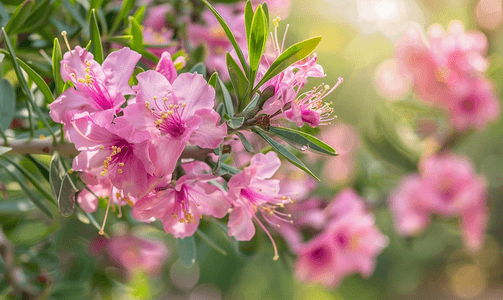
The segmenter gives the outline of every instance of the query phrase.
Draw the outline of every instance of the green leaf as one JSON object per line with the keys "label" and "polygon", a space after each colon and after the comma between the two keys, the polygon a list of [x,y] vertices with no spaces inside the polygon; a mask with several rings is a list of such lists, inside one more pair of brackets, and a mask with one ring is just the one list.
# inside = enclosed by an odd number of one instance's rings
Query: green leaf
{"label": "green leaf", "polygon": [[133,36],[131,35],[123,35],[121,36],[116,36],[108,37],[107,41],[118,43],[125,45],[129,45],[129,44],[131,41]]}
{"label": "green leaf", "polygon": [[138,83],[136,76],[145,71],[143,68],[139,67],[135,67],[134,71],[131,78],[130,79],[129,83],[131,84],[129,85],[137,85]]}
{"label": "green leaf", "polygon": [[12,150],[12,148],[3,146],[0,146],[0,155],[6,154],[7,153]]}
{"label": "green leaf", "polygon": [[245,17],[245,26],[247,37],[247,43],[249,43],[249,39],[251,27],[253,16],[254,14],[252,5],[250,0],[248,0],[245,6],[244,19]]}
{"label": "green leaf", "polygon": [[195,263],[196,259],[196,253],[197,253],[195,240],[193,236],[189,236],[182,239],[178,238],[177,241],[177,247],[179,256],[183,264],[188,268],[189,268]]}
{"label": "green leaf", "polygon": [[[267,23],[265,19],[265,15],[263,10],[262,5],[258,5],[253,17],[248,45],[250,68],[252,75],[257,70],[264,51],[268,35]],[[249,78],[254,82],[253,81],[253,77]]]}
{"label": "green leaf", "polygon": [[219,252],[219,253],[223,255],[227,255],[227,252],[216,244],[213,240],[202,231],[199,229],[197,229],[196,232],[197,235],[207,244],[212,248]]}
{"label": "green leaf", "polygon": [[63,91],[64,82],[61,77],[60,71],[61,65],[60,63],[62,59],[62,52],[60,44],[58,38],[55,38],[54,41],[52,56],[52,60],[53,76],[55,82],[57,93],[58,95],[62,93],[64,90]]}
{"label": "green leaf", "polygon": [[25,22],[23,22],[22,27],[17,30],[16,33],[27,33],[32,32],[36,30],[40,27],[46,24],[47,19],[48,19],[52,12],[54,0],[44,0],[40,1],[30,14]]}
{"label": "green leaf", "polygon": [[55,100],[50,89],[47,84],[40,75],[36,72],[22,60],[18,58],[16,58],[19,64],[25,71],[31,79],[37,86],[44,96],[45,98],[47,103],[51,103]]}
{"label": "green leaf", "polygon": [[238,173],[242,171],[232,166],[228,165],[224,163],[221,163],[221,170],[224,172],[228,173],[232,175],[238,174]]}
{"label": "green leaf", "polygon": [[233,129],[236,129],[242,126],[244,122],[244,117],[238,117],[234,118],[230,118],[227,122],[227,126],[228,126]]}
{"label": "green leaf", "polygon": [[114,21],[114,22],[110,30],[110,35],[112,35],[116,30],[120,24],[121,22],[125,20],[128,13],[132,8],[134,5],[135,0],[126,0],[122,2],[121,10]]}
{"label": "green leaf", "polygon": [[219,76],[217,76],[217,80],[220,88],[222,90],[223,98],[224,101],[223,101],[226,113],[231,117],[234,115],[234,105],[233,105],[231,96],[227,88]]}
{"label": "green leaf", "polygon": [[208,84],[212,86],[214,88],[216,88],[217,81],[218,75],[217,71],[216,73],[215,71],[210,77],[208,81]]}
{"label": "green leaf", "polygon": [[52,214],[51,213],[47,207],[42,203],[38,197],[33,194],[25,184],[23,180],[20,178],[14,173],[9,170],[5,165],[1,164],[0,164],[9,175],[15,180],[16,180],[31,201],[36,206],[45,214],[51,219],[53,218]]}
{"label": "green leaf", "polygon": [[144,16],[146,7],[144,6],[140,6],[135,13],[134,12],[133,18],[135,18],[138,23],[141,24],[143,21]]}
{"label": "green leaf", "polygon": [[249,86],[249,82],[245,75],[234,59],[232,57],[228,51],[226,54],[226,62],[229,74],[237,99],[238,99],[239,107],[245,107],[247,103],[244,102],[246,93],[247,93]]}
{"label": "green leaf", "polygon": [[320,37],[314,37],[292,45],[292,46],[287,49],[273,62],[260,81],[254,88],[254,92],[255,91],[266,82],[280,73],[293,64],[305,58],[313,52],[320,42],[322,38]]}
{"label": "green leaf", "polygon": [[15,112],[16,98],[16,94],[14,89],[8,80],[3,77],[0,81],[0,123],[1,127],[5,129],[9,128],[11,122]]}
{"label": "green leaf", "polygon": [[58,209],[61,215],[65,217],[70,217],[73,213],[75,208],[76,192],[79,192],[73,184],[68,174],[66,174],[62,181],[57,200],[58,204]]}
{"label": "green leaf", "polygon": [[91,9],[91,13],[89,25],[89,30],[92,43],[92,51],[91,51],[94,55],[94,57],[95,61],[102,65],[104,58],[102,43],[101,38],[101,37],[96,17],[96,13],[95,9]]}
{"label": "green leaf", "polygon": [[59,152],[55,151],[51,160],[49,171],[50,180],[49,181],[53,192],[56,198],[59,196],[60,186],[61,188],[62,179],[66,174],[66,172],[63,165],[61,161],[61,157],[59,154]]}
{"label": "green leaf", "polygon": [[25,157],[29,159],[37,168],[48,182],[50,181],[49,170],[45,164],[43,164],[31,155],[25,155]]}
{"label": "green leaf", "polygon": [[287,142],[295,146],[301,145],[307,148],[304,150],[308,150],[320,153],[325,154],[336,156],[338,155],[334,149],[330,146],[317,138],[309,134],[297,130],[286,128],[276,127],[270,126],[269,131],[282,139]]}
{"label": "green leaf", "polygon": [[204,78],[206,75],[206,68],[204,64],[200,62],[196,64],[190,69],[189,73],[196,73],[202,75]]}
{"label": "green leaf", "polygon": [[130,45],[131,43],[131,49],[136,51],[141,53],[144,49],[143,44],[143,34],[141,28],[139,24],[134,17],[130,16],[129,19],[131,27],[131,31],[132,37],[133,35]]}
{"label": "green leaf", "polygon": [[212,173],[216,176],[220,174],[221,172],[221,164],[222,160],[223,144],[220,144],[218,148],[214,149],[215,154],[218,155],[217,163],[214,166],[212,170]]}
{"label": "green leaf", "polygon": [[17,7],[17,8],[13,14],[10,18],[9,21],[5,27],[5,30],[12,34],[15,34],[19,32],[31,13],[32,13],[36,3],[34,0],[27,0]]}
{"label": "green leaf", "polygon": [[280,154],[284,157],[290,162],[316,179],[320,181],[297,157],[285,148],[280,144],[271,138],[260,128],[256,126],[255,126],[251,129],[268,143],[272,146],[275,151]]}
{"label": "green leaf", "polygon": [[248,73],[249,69],[249,67],[241,50],[232,32],[226,22],[223,18],[207,0],[202,0],[205,5],[211,10],[224,30],[226,34],[234,48],[237,54],[241,64],[246,73]]}
{"label": "green leaf", "polygon": [[236,134],[240,139],[246,151],[249,152],[253,153],[255,152],[253,146],[251,144],[241,132],[236,132]]}
{"label": "green leaf", "polygon": [[103,0],[90,0],[89,3],[90,8],[90,12],[92,12],[93,9],[96,10],[101,7],[101,6],[103,2]]}
{"label": "green leaf", "polygon": [[269,20],[270,16],[269,15],[268,5],[265,1],[262,5],[262,6],[264,13],[266,22],[267,30],[269,29]]}
{"label": "green leaf", "polygon": [[47,192],[44,187],[42,187],[38,180],[28,171],[23,167],[16,162],[9,158],[9,157],[4,156],[0,158],[2,158],[18,169],[20,172],[38,191],[41,194],[48,200],[54,203],[55,203],[54,198],[48,193]]}

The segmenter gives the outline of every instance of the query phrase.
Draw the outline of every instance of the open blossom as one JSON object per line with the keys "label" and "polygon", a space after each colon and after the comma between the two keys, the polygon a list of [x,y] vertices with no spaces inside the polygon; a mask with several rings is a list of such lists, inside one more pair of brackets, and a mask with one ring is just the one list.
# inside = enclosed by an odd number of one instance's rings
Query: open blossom
{"label": "open blossom", "polygon": [[481,32],[466,32],[462,24],[458,21],[452,21],[446,33],[441,26],[436,24],[431,26],[428,32],[428,40],[424,35],[420,27],[416,24],[410,24],[406,30],[403,38],[396,43],[395,50],[401,69],[398,71],[402,76],[412,78],[416,92],[422,100],[430,104],[444,108],[449,111],[453,125],[457,130],[462,131],[471,127],[482,128],[499,117],[501,109],[498,98],[490,81],[481,74],[488,68],[488,62],[485,57],[487,48],[487,40]]}
{"label": "open blossom", "polygon": [[438,155],[426,159],[420,163],[420,175],[413,175],[405,178],[390,196],[390,206],[394,214],[395,224],[399,232],[403,235],[413,235],[422,232],[428,225],[432,214],[440,215],[444,217],[460,216],[461,220],[461,230],[466,247],[474,252],[482,246],[485,227],[487,220],[486,204],[487,192],[485,180],[475,174],[472,165],[465,157],[449,154]]}
{"label": "open blossom", "polygon": [[100,126],[89,114],[85,114],[72,122],[73,127],[70,129],[69,134],[76,148],[82,152],[73,160],[73,169],[77,171],[88,171],[103,178],[109,178],[114,186],[126,193],[130,193],[134,196],[138,196],[146,192],[149,187],[149,175],[153,175],[154,167],[150,159],[149,153],[150,137],[148,133],[136,131],[133,125],[122,126],[117,124],[109,124],[106,126]]}
{"label": "open blossom", "polygon": [[[206,60],[206,65],[210,71],[216,70],[223,81],[229,79],[225,55],[226,52],[231,52],[233,47],[220,24],[210,10],[205,10],[202,15],[202,19],[206,25],[194,23],[188,24],[187,28],[188,32],[188,37],[193,46],[205,45],[206,47],[208,56]],[[246,49],[246,36],[244,20],[244,13],[238,11],[234,6],[219,4],[214,7],[228,24],[237,42],[241,49]]]}
{"label": "open blossom", "polygon": [[126,271],[128,277],[134,276],[134,271],[140,271],[150,276],[155,276],[159,274],[163,266],[169,255],[169,250],[163,242],[137,237],[128,233],[128,235],[112,237],[106,244],[106,250],[108,255],[114,264]]}
{"label": "open blossom", "polygon": [[[187,142],[201,147],[215,149],[227,135],[227,129],[225,123],[219,126],[220,117],[214,109],[215,90],[204,79],[201,75],[185,73],[177,77],[171,85],[163,74],[153,71],[147,71],[137,75],[138,85],[133,87],[137,92],[136,103],[129,105],[125,109],[122,119],[125,124],[133,124],[137,130],[148,133],[153,140],[153,144],[150,148],[150,155],[154,164],[156,176],[163,176],[172,173],[179,158]],[[170,153],[165,153],[168,148]]]}
{"label": "open blossom", "polygon": [[[176,183],[171,184],[165,189],[158,191],[155,190],[138,201],[133,207],[132,213],[135,218],[141,221],[148,222],[153,218],[162,220],[166,232],[172,234],[176,238],[182,238],[193,235],[198,226],[200,218],[204,215],[211,215],[217,218],[221,218],[226,215],[230,206],[226,200],[225,202],[223,191],[206,181],[216,179],[210,174],[207,176],[196,175],[197,172],[190,172],[177,180]],[[194,171],[192,165],[189,171]]]}
{"label": "open blossom", "polygon": [[341,192],[326,210],[331,218],[325,230],[318,236],[300,248],[295,268],[295,274],[300,281],[314,283],[320,283],[327,287],[336,287],[344,277],[354,273],[359,273],[365,277],[370,276],[375,268],[375,258],[387,244],[387,238],[381,234],[375,225],[373,215],[365,211],[363,201],[353,190],[346,190]]}
{"label": "open blossom", "polygon": [[[250,165],[241,172],[235,175],[229,180],[227,198],[233,206],[229,216],[229,220],[228,224],[230,236],[234,236],[237,240],[249,240],[255,235],[255,228],[251,219],[255,219],[270,237],[270,234],[255,214],[259,210],[264,219],[274,226],[280,226],[278,222],[291,222],[285,219],[287,215],[276,210],[279,207],[291,202],[290,198],[280,194],[280,185],[279,180],[270,179],[279,168],[281,163],[275,152],[271,151],[266,154],[259,153],[252,157]],[[275,248],[275,258],[277,258],[277,250],[273,241],[272,241]]]}
{"label": "open blossom", "polygon": [[65,53],[64,58],[61,62],[61,76],[64,81],[71,81],[76,89],[69,88],[58,97],[54,102],[50,104],[50,115],[55,122],[63,123],[67,129],[76,114],[88,112],[93,119],[102,126],[111,123],[115,114],[119,111],[121,106],[125,101],[124,95],[130,95],[135,94],[129,85],[129,80],[133,73],[136,64],[142,55],[127,48],[111,53],[105,60],[101,66],[93,59],[93,55],[83,48],[76,46],[75,50]]}

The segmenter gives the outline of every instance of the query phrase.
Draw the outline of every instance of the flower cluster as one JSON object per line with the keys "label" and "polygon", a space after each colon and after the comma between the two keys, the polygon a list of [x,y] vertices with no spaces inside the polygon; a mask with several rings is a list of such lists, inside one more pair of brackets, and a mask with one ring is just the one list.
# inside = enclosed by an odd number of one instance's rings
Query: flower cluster
{"label": "flower cluster", "polygon": [[324,210],[320,206],[320,202],[313,199],[303,205],[303,216],[304,224],[317,229],[325,228],[320,234],[305,244],[300,244],[297,248],[298,257],[295,268],[295,272],[298,279],[304,282],[319,283],[327,287],[336,287],[343,278],[353,273],[359,273],[365,277],[370,276],[375,268],[375,258],[388,243],[386,236],[380,233],[374,222],[374,218],[372,214],[366,211],[364,201],[351,189],[347,189],[340,192],[332,202]]}
{"label": "flower cluster", "polygon": [[457,131],[462,131],[472,127],[482,128],[499,117],[501,108],[492,83],[482,74],[488,68],[488,62],[485,57],[487,46],[487,40],[481,32],[466,32],[461,22],[454,21],[450,24],[447,32],[438,24],[432,25],[428,31],[428,41],[423,35],[421,28],[417,24],[412,24],[407,27],[404,37],[396,43],[395,50],[399,65],[400,75],[412,79],[416,92],[420,99],[428,103],[448,110],[454,127]]}
{"label": "flower cluster", "polygon": [[419,164],[420,174],[411,175],[403,179],[399,185],[390,196],[390,208],[393,213],[396,227],[400,234],[407,236],[419,234],[429,225],[431,216],[434,214],[449,218],[456,216],[461,218],[461,229],[465,245],[469,250],[476,251],[480,249],[483,244],[483,239],[487,218],[487,188],[484,178],[475,174],[473,167],[469,160],[461,156],[452,154],[442,154],[426,158]]}

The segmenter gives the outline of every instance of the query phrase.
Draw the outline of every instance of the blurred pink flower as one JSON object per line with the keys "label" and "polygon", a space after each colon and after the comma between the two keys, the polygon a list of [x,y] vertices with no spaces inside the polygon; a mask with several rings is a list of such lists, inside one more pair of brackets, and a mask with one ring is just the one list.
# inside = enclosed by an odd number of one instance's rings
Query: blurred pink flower
{"label": "blurred pink flower", "polygon": [[263,4],[261,3],[267,2],[270,18],[274,18],[278,16],[283,19],[288,17],[290,10],[292,0],[270,0],[266,1],[258,0],[252,0],[251,3],[252,3],[254,8],[256,8],[256,5]]}
{"label": "blurred pink flower", "polygon": [[381,234],[374,223],[374,217],[364,209],[364,201],[352,190],[348,189],[341,192],[326,209],[327,215],[331,218],[325,230],[311,241],[300,248],[295,268],[296,277],[301,281],[312,283],[320,283],[329,288],[336,287],[344,277],[356,272],[367,278],[371,275],[375,267],[375,258],[388,243],[387,237]]}
{"label": "blurred pink flower", "polygon": [[169,255],[169,250],[165,244],[161,241],[149,240],[131,235],[123,235],[125,236],[113,237],[108,241],[106,248],[110,259],[119,267],[124,269],[127,273],[128,277],[131,277],[135,271],[141,271],[150,276],[154,276],[158,275],[164,263]]}
{"label": "blurred pink flower", "polygon": [[461,229],[465,245],[470,251],[476,251],[480,249],[483,243],[485,226],[487,221],[487,209],[486,205],[487,191],[485,179],[475,174],[471,163],[467,158],[452,154],[443,154],[427,158],[420,163],[420,175],[407,176],[390,196],[390,206],[393,212],[397,229],[403,235],[411,235],[419,233],[428,226],[431,214],[435,214],[447,217],[459,216],[461,220]]}
{"label": "blurred pink flower", "polygon": [[475,127],[480,129],[498,118],[501,110],[498,98],[490,81],[483,74],[489,65],[486,58],[487,40],[481,32],[466,32],[462,23],[458,21],[452,21],[446,33],[441,26],[436,23],[429,28],[427,40],[418,24],[411,24],[407,27],[404,37],[396,43],[395,50],[396,55],[402,67],[401,73],[413,78],[415,90],[422,100],[432,105],[444,108],[448,110],[455,129],[460,131]]}
{"label": "blurred pink flower", "polygon": [[[187,26],[188,35],[189,39],[193,46],[205,45],[208,56],[206,60],[206,64],[209,72],[217,71],[219,75],[224,81],[229,79],[225,55],[226,52],[231,52],[233,48],[223,29],[213,14],[210,10],[205,10],[202,15],[202,19],[205,24],[191,23]],[[244,50],[247,46],[244,19],[244,13],[236,6],[219,4],[214,7],[229,25],[232,32],[240,48]]]}

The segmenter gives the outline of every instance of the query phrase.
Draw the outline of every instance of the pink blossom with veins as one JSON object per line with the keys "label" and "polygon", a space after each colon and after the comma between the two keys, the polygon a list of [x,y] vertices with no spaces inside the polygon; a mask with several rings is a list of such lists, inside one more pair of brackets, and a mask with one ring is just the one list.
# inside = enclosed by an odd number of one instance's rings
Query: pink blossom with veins
{"label": "pink blossom with veins", "polygon": [[[84,189],[78,194],[77,201],[83,210],[90,213],[95,212],[99,204],[99,200],[96,196],[103,198],[107,198],[115,204],[118,204],[120,210],[120,206],[127,205],[133,206],[136,201],[135,197],[125,194],[112,185],[112,183],[109,178],[99,178],[89,172],[85,172],[80,175],[80,177],[91,191]],[[119,217],[122,216],[120,212]]]}
{"label": "pink blossom with veins", "polygon": [[[146,71],[137,76],[138,84],[132,88],[137,92],[136,103],[132,104],[125,108],[123,120],[127,124],[133,124],[138,131],[148,132],[154,143],[150,148],[150,155],[154,164],[154,173],[158,176],[163,176],[172,173],[179,158],[187,142],[205,148],[213,149],[222,143],[227,134],[226,124],[218,125],[220,117],[213,107],[215,103],[215,91],[204,79],[201,75],[185,73],[177,77],[172,86],[163,74],[153,71]],[[170,149],[170,153],[166,156],[166,149]]]}
{"label": "pink blossom with veins", "polygon": [[172,183],[165,189],[158,191],[154,191],[137,201],[132,210],[133,217],[141,221],[148,222],[153,218],[162,220],[165,232],[173,234],[174,238],[183,238],[187,236],[191,236],[196,230],[202,215],[211,215],[217,218],[223,218],[227,213],[230,205],[224,198],[223,191],[207,182],[216,178],[210,174],[204,175],[197,174],[203,170],[194,165],[188,165],[189,172],[177,180],[176,183]]}
{"label": "pink blossom with veins", "polygon": [[461,156],[452,154],[443,154],[427,158],[420,162],[420,175],[415,175],[405,178],[390,196],[390,206],[393,212],[397,229],[403,235],[411,235],[420,233],[428,226],[432,213],[448,218],[456,216],[461,217],[461,230],[465,245],[470,251],[476,251],[480,249],[483,243],[485,226],[487,222],[487,189],[485,179],[476,175],[469,160]]}
{"label": "pink blossom with veins", "polygon": [[[81,153],[73,160],[73,169],[77,171],[89,171],[95,175],[110,179],[113,185],[119,189],[134,196],[138,196],[146,192],[149,188],[149,175],[153,175],[154,167],[150,159],[149,153],[150,137],[148,133],[136,131],[131,124],[123,126],[116,124],[109,124],[104,127],[99,125],[88,113],[84,113],[70,123],[74,126],[69,129],[69,134],[75,146]],[[124,117],[116,118],[117,121]]]}
{"label": "pink blossom with veins", "polygon": [[130,234],[124,236],[112,237],[105,246],[108,254],[111,259],[118,267],[122,268],[126,271],[129,278],[133,277],[135,271],[140,271],[150,276],[155,276],[159,274],[165,262],[169,256],[169,248],[161,241],[152,240],[138,237]]}
{"label": "pink blossom with veins", "polygon": [[279,180],[270,179],[279,168],[281,163],[276,153],[272,151],[265,154],[260,153],[253,156],[249,166],[245,167],[243,171],[231,177],[228,183],[228,191],[226,197],[233,207],[230,213],[228,225],[229,229],[229,235],[234,237],[238,240],[249,240],[255,235],[255,228],[252,221],[253,218],[265,231],[273,243],[275,254],[274,259],[276,260],[278,256],[276,245],[270,234],[262,223],[255,214],[259,210],[264,219],[273,226],[280,227],[277,221],[290,223],[290,215],[276,211],[276,209],[292,201],[289,197],[280,194],[280,184]]}
{"label": "pink blossom with veins", "polygon": [[[210,72],[216,70],[224,81],[229,80],[229,78],[225,56],[225,52],[231,52],[233,47],[220,24],[210,10],[205,10],[202,15],[202,19],[206,25],[194,23],[188,24],[187,28],[189,40],[193,46],[205,45],[208,53],[206,64]],[[219,4],[214,7],[228,24],[237,42],[241,49],[247,48],[246,34],[244,20],[244,12],[236,10],[237,6]]]}
{"label": "pink blossom with veins", "polygon": [[121,106],[126,101],[124,95],[130,95],[135,94],[129,85],[129,80],[133,73],[136,64],[142,55],[127,48],[111,53],[105,60],[101,66],[94,60],[92,54],[76,45],[75,50],[65,53],[64,58],[61,62],[61,77],[65,82],[69,80],[74,84],[75,88],[69,88],[58,97],[54,102],[50,104],[50,113],[51,117],[55,122],[64,124],[67,131],[70,124],[76,114],[88,112],[93,119],[99,124],[103,126],[112,122],[114,115],[120,110]]}

